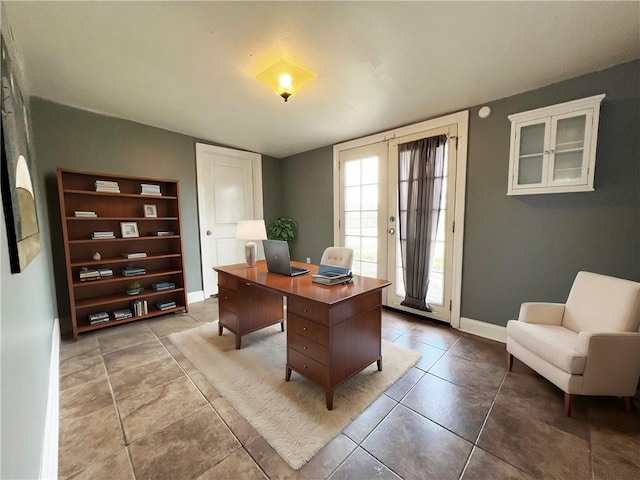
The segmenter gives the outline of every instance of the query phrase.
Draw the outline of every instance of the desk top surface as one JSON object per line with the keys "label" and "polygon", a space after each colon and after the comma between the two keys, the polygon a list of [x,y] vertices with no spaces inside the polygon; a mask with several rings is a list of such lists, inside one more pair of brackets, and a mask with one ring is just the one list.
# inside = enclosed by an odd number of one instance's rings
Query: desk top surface
{"label": "desk top surface", "polygon": [[292,277],[268,272],[266,262],[262,260],[257,262],[255,267],[248,267],[245,263],[232,265],[213,267],[218,272],[223,272],[243,280],[247,280],[251,282],[282,293],[288,296],[296,296],[331,305],[335,304],[353,297],[384,288],[390,285],[390,281],[354,275],[352,284],[328,286],[312,282],[311,275],[317,273],[318,266],[299,262],[290,262],[295,266],[309,269],[311,273]]}

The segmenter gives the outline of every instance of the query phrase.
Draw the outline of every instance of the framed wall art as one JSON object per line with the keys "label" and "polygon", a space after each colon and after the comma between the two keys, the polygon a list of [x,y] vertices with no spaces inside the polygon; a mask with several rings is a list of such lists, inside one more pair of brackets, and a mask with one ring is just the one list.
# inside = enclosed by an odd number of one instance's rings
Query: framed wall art
{"label": "framed wall art", "polygon": [[2,162],[1,183],[2,197],[7,233],[10,262],[12,273],[21,273],[41,250],[34,181],[33,161],[28,112],[20,89],[19,80],[3,34],[0,38],[1,48],[1,84],[2,88],[1,107],[2,115],[1,154]]}

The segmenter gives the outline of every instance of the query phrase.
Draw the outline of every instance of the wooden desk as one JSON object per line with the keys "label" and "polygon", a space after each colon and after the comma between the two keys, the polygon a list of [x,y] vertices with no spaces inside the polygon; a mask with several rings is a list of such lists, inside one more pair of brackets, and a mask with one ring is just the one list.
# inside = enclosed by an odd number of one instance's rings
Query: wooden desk
{"label": "wooden desk", "polygon": [[287,296],[287,357],[285,379],[289,381],[293,370],[325,390],[326,404],[330,411],[333,407],[333,392],[337,387],[372,363],[377,362],[378,370],[382,370],[381,339],[381,291],[391,282],[367,277],[354,276],[352,284],[331,286],[322,285],[311,282],[311,274],[317,272],[317,266],[293,262],[297,266],[309,268],[312,273],[294,278],[268,272],[264,261],[259,261],[254,268],[241,264],[217,267],[220,288],[219,303],[220,320],[219,335],[225,327],[236,335],[236,348],[240,348],[242,335],[276,323],[282,323],[282,297]]}

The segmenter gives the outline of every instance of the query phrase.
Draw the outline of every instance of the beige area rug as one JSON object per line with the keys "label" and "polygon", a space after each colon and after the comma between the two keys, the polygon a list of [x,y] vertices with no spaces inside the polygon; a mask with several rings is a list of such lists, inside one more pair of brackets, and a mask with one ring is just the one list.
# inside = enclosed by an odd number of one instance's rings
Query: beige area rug
{"label": "beige area rug", "polygon": [[184,355],[217,389],[292,468],[299,469],[324,446],[337,435],[402,375],[412,367],[421,357],[418,353],[383,340],[383,371],[379,373],[375,362],[334,391],[334,410],[326,410],[324,391],[293,372],[289,382],[285,382],[286,346],[286,333],[281,332],[279,326],[273,326],[243,337],[241,350],[234,350],[234,337],[226,329],[222,337],[218,335],[218,324],[214,322],[189,330],[172,334],[168,338]]}

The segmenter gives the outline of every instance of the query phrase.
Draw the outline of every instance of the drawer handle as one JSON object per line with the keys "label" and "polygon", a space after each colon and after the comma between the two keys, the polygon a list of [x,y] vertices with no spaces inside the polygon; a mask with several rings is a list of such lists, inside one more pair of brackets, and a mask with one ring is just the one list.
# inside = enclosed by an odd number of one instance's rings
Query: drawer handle
{"label": "drawer handle", "polygon": [[306,369],[307,369],[307,365],[303,365],[303,368]]}
{"label": "drawer handle", "polygon": [[307,350],[307,346],[303,346],[303,349],[306,350]]}
{"label": "drawer handle", "polygon": [[304,310],[305,313],[308,313],[309,311],[306,307]]}
{"label": "drawer handle", "polygon": [[307,327],[303,327],[303,331],[307,331]]}

